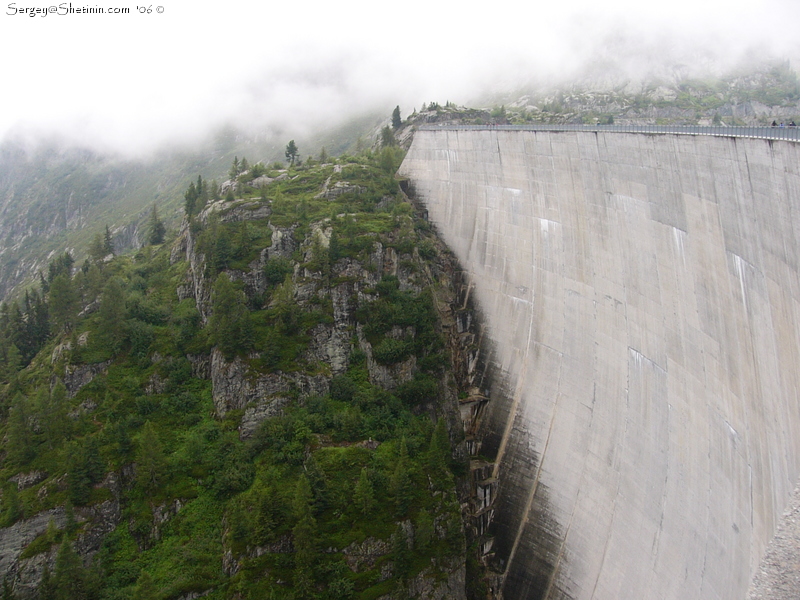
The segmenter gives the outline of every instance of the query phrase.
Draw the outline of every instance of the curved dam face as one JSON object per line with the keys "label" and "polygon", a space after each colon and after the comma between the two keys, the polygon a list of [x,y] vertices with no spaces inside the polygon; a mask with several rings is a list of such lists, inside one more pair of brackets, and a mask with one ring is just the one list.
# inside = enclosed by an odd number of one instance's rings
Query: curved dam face
{"label": "curved dam face", "polygon": [[745,599],[747,587],[799,476],[800,451],[800,146],[791,142],[693,136],[574,132],[419,130],[400,171],[467,272],[494,348],[493,360],[506,386],[483,407],[476,426],[481,456],[492,462],[496,491],[486,540],[487,558],[503,574],[501,596],[506,599]]}

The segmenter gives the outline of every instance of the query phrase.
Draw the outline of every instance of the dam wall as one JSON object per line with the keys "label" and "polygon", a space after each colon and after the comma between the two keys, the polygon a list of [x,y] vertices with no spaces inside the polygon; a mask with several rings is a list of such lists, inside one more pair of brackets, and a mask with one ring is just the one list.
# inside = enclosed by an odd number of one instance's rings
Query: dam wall
{"label": "dam wall", "polygon": [[610,133],[441,129],[417,131],[400,172],[469,276],[493,348],[492,359],[502,381],[476,418],[477,455],[491,464],[495,491],[484,538],[487,561],[502,575],[499,594],[506,599],[745,599],[748,585],[800,475],[800,145],[792,142],[720,137]]}

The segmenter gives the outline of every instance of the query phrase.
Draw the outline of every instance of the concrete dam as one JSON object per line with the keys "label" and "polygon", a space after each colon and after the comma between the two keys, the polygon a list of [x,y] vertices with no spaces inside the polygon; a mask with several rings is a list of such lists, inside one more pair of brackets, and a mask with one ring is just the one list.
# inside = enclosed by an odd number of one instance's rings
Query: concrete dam
{"label": "concrete dam", "polygon": [[489,465],[476,484],[481,505],[477,517],[484,556],[499,574],[497,593],[506,600],[549,599],[743,599],[800,474],[800,145],[790,141],[669,134],[440,128],[418,130],[400,172],[463,267],[483,322],[497,376],[487,398],[472,409],[475,461]]}

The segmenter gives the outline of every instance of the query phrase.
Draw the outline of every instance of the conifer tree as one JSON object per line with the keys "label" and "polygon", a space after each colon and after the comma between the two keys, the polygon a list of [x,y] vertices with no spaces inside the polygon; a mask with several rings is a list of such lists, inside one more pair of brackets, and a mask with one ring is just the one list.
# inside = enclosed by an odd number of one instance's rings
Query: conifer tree
{"label": "conifer tree", "polygon": [[113,237],[111,233],[108,225],[106,225],[105,230],[103,241],[103,249],[105,253],[104,256],[106,256],[110,254],[114,254],[115,250],[114,246]]}
{"label": "conifer tree", "polygon": [[439,419],[435,429],[431,437],[428,453],[428,465],[432,473],[436,476],[440,476],[448,471],[448,464],[450,456],[450,443],[446,428],[443,419]]}
{"label": "conifer tree", "polygon": [[148,227],[149,234],[148,239],[149,244],[154,245],[163,243],[166,231],[163,221],[159,218],[156,206],[154,202]]}
{"label": "conifer tree", "polygon": [[68,417],[68,401],[66,388],[60,378],[53,387],[50,393],[50,406],[48,414],[48,422],[45,427],[46,434],[53,444],[62,439],[69,439],[71,432],[70,426],[72,421]]}
{"label": "conifer tree", "polygon": [[56,328],[70,331],[78,311],[78,296],[73,284],[72,280],[66,273],[61,273],[55,277],[51,283],[48,302],[50,315]]}
{"label": "conifer tree", "polygon": [[4,490],[2,505],[3,507],[3,527],[8,527],[14,523],[23,516],[23,507],[18,495],[17,485],[11,481]]}
{"label": "conifer tree", "polygon": [[125,296],[120,278],[114,277],[108,281],[103,292],[99,312],[98,343],[106,350],[115,355],[121,347],[124,336],[125,316]]}
{"label": "conifer tree", "polygon": [[9,412],[7,434],[8,438],[6,459],[13,465],[20,467],[29,463],[35,455],[34,432],[30,422],[30,409],[28,399],[19,392],[13,398]]}
{"label": "conifer tree", "polygon": [[[203,180],[201,176],[198,174],[197,187],[197,194],[196,209],[198,213],[204,209],[208,202],[211,195],[209,189],[209,183]],[[216,182],[212,183],[216,186]],[[214,199],[219,199],[218,197]]]}
{"label": "conifer tree", "polygon": [[267,486],[260,496],[257,507],[254,532],[257,545],[272,541],[274,529],[277,523],[277,509],[275,502],[276,490],[271,486]]}
{"label": "conifer tree", "polygon": [[57,556],[55,570],[53,579],[55,600],[84,600],[88,598],[88,592],[86,582],[86,573],[79,557],[68,540],[64,540],[61,545]]}
{"label": "conifer tree", "polygon": [[410,471],[409,461],[406,441],[404,436],[401,440],[394,471],[390,480],[390,492],[394,498],[396,509],[396,514],[401,517],[407,512],[413,499],[413,482]]}
{"label": "conifer tree", "polygon": [[313,579],[312,575],[317,552],[316,548],[317,540],[317,524],[312,512],[312,506],[313,496],[310,485],[305,475],[303,473],[297,483],[293,504],[293,513],[298,522],[292,530],[295,553],[295,563],[294,580],[296,597],[304,600],[313,598]]}
{"label": "conifer tree", "polygon": [[289,161],[291,166],[293,166],[297,157],[299,153],[299,150],[294,140],[290,140],[286,147],[285,154],[287,161]]}
{"label": "conifer tree", "polygon": [[40,582],[38,588],[37,588],[39,600],[55,600],[55,583],[53,580],[48,563],[45,562]]}
{"label": "conifer tree", "polygon": [[214,268],[216,272],[220,272],[228,268],[231,259],[233,254],[230,236],[226,227],[219,228],[216,237],[213,256],[214,256]]}
{"label": "conifer tree", "polygon": [[399,105],[397,105],[392,113],[392,127],[395,131],[402,125],[402,121],[400,111]]}
{"label": "conifer tree", "polygon": [[70,458],[67,473],[69,498],[72,503],[79,506],[85,505],[90,499],[92,485],[102,480],[106,466],[100,455],[98,443],[96,437],[90,437],[82,443],[74,442],[70,443],[71,449],[68,454]]}
{"label": "conifer tree", "polygon": [[371,511],[375,502],[373,486],[368,476],[366,468],[362,468],[358,481],[354,489],[353,498],[353,503],[357,510],[363,515],[368,515]]}
{"label": "conifer tree", "polygon": [[408,537],[401,524],[398,524],[392,538],[392,557],[394,565],[395,576],[403,580],[408,576],[411,567],[412,555]]}
{"label": "conifer tree", "polygon": [[233,253],[236,258],[240,260],[246,259],[250,253],[251,249],[251,242],[249,230],[246,221],[242,221],[238,227],[233,242],[234,249]]}
{"label": "conifer tree", "polygon": [[89,255],[93,261],[98,262],[102,260],[106,255],[103,241],[103,237],[100,233],[96,233],[93,238],[88,251]]}
{"label": "conifer tree", "polygon": [[[6,340],[0,339],[0,343],[3,347],[0,350],[2,354],[2,363],[0,363],[0,380],[5,381],[10,381],[17,373],[20,369],[22,362],[21,354],[16,345],[12,342],[7,342],[7,337]],[[2,342],[6,341],[7,345]]]}
{"label": "conifer tree", "polygon": [[197,211],[198,192],[194,182],[191,182],[184,196],[184,206],[185,214],[189,217],[193,216]]}
{"label": "conifer tree", "polygon": [[418,514],[415,525],[415,547],[419,550],[423,550],[428,547],[433,540],[435,531],[433,519],[428,511],[423,508]]}
{"label": "conifer tree", "polygon": [[244,293],[237,289],[225,272],[217,277],[212,292],[212,315],[209,321],[210,338],[213,344],[217,346],[229,360],[238,352],[246,352],[252,345],[252,334],[249,319],[249,314]]}
{"label": "conifer tree", "polygon": [[383,148],[394,146],[397,144],[393,131],[389,126],[385,126],[381,131],[381,144]]}
{"label": "conifer tree", "polygon": [[332,229],[331,235],[328,248],[330,261],[332,265],[336,263],[341,257],[341,249],[338,235],[335,229]]}
{"label": "conifer tree", "polygon": [[151,493],[155,491],[165,478],[167,470],[167,464],[163,449],[154,426],[148,420],[142,428],[136,462],[137,484],[146,493]]}
{"label": "conifer tree", "polygon": [[131,600],[159,600],[160,594],[151,574],[147,570],[143,570],[139,578],[134,592]]}

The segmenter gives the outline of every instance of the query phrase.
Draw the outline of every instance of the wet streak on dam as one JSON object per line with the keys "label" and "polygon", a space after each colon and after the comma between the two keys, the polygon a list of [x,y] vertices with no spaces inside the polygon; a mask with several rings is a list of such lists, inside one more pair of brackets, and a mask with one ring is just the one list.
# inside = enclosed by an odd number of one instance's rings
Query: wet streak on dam
{"label": "wet streak on dam", "polygon": [[798,143],[743,138],[613,133],[441,129],[418,131],[400,171],[467,273],[493,347],[493,362],[505,384],[482,408],[477,427],[480,455],[494,464],[490,476],[497,487],[486,542],[487,561],[503,572],[503,599],[742,599],[800,474],[800,152]]}

